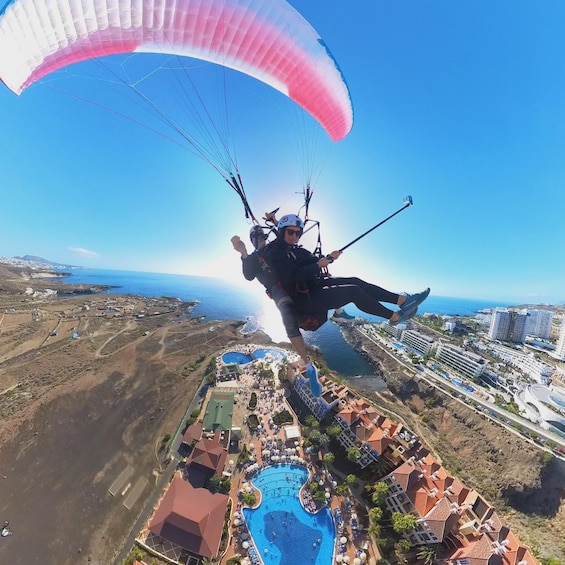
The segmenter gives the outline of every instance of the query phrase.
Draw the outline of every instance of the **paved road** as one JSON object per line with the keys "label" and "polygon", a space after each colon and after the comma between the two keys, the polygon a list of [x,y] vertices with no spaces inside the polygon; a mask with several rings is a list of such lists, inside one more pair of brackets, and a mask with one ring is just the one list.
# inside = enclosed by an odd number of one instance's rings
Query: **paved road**
{"label": "paved road", "polygon": [[[423,371],[415,374],[416,378],[423,380],[460,402],[491,419],[508,430],[533,443],[539,448],[551,453],[556,457],[565,460],[565,457],[558,455],[550,449],[538,444],[517,430],[515,426],[520,426],[520,429],[524,429],[535,434],[539,437],[552,441],[560,447],[565,448],[565,439],[542,428],[530,421],[512,413],[477,395],[458,387],[454,383],[438,374],[425,366]],[[361,328],[357,329],[366,338],[378,346],[397,362],[413,373],[415,369],[413,365],[406,362],[387,348],[392,345],[379,335],[376,339]],[[458,397],[454,396],[448,391],[457,388]],[[471,401],[478,407],[470,405]]]}

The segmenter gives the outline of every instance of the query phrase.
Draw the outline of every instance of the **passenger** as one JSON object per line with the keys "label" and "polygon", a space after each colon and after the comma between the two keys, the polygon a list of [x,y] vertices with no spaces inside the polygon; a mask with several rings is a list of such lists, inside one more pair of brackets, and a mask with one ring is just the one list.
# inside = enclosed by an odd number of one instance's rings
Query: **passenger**
{"label": "passenger", "polygon": [[[329,257],[318,257],[297,244],[303,232],[304,224],[298,215],[290,214],[282,217],[278,223],[278,238],[270,244],[267,250],[270,264],[276,278],[300,311],[309,312],[316,312],[342,307],[351,302],[364,312],[384,318],[394,325],[412,318],[417,312],[417,307],[429,296],[430,288],[416,294],[397,294],[354,277],[332,277],[324,276],[326,267],[341,256],[341,251],[333,251]],[[384,306],[381,302],[398,305],[400,310],[394,311]]]}
{"label": "passenger", "polygon": [[[267,236],[261,226],[256,225],[250,229],[250,239],[255,251],[249,254],[245,244],[238,235],[231,237],[233,248],[240,253],[242,261],[242,269],[244,277],[250,281],[256,279],[264,286],[269,297],[273,299],[280,313],[286,333],[292,345],[300,357],[301,362],[299,368],[300,372],[306,372],[310,380],[311,391],[314,396],[321,396],[322,386],[319,384],[317,370],[311,363],[307,353],[306,345],[298,324],[298,314],[295,304],[286,291],[280,286],[269,265],[265,251]],[[277,223],[275,213],[266,213],[264,219],[273,223]]]}

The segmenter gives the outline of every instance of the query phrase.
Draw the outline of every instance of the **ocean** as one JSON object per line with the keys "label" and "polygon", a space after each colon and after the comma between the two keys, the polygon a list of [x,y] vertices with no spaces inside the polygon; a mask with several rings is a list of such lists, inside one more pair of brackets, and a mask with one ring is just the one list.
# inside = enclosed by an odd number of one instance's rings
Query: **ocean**
{"label": "ocean", "polygon": [[[248,320],[244,330],[262,329],[276,342],[287,341],[277,310],[258,283],[234,284],[224,280],[204,277],[110,270],[76,269],[65,282],[93,285],[106,285],[115,287],[107,293],[122,293],[152,297],[163,296],[175,297],[185,301],[199,301],[192,312],[196,316],[203,316],[210,320]],[[305,338],[307,342],[320,348],[329,367],[345,377],[359,379],[356,384],[365,388],[378,390],[386,386],[374,373],[370,365],[344,340],[337,325],[329,321],[316,332],[305,332]],[[430,295],[419,311],[443,315],[471,315],[481,309],[510,305],[480,300],[465,299]],[[346,312],[374,321],[381,319],[363,314],[353,304],[346,307]]]}

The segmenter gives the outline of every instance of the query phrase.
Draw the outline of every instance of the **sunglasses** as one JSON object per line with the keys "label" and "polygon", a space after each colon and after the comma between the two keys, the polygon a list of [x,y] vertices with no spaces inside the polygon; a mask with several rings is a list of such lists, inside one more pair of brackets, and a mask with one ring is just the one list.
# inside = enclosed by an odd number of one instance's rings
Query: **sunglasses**
{"label": "sunglasses", "polygon": [[286,228],[286,233],[292,236],[296,236],[299,237],[302,235],[302,231],[303,230],[299,229]]}

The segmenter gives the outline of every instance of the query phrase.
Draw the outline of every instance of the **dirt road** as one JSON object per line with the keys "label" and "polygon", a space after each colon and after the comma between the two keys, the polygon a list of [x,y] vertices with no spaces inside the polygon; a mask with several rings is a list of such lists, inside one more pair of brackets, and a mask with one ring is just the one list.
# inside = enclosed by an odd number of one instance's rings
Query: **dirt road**
{"label": "dirt road", "polygon": [[[169,309],[169,314],[138,317],[140,311],[159,312],[158,299],[112,298],[113,314],[108,314],[108,297],[99,296],[86,299],[68,299],[38,304],[0,302],[3,311],[15,309],[13,313],[5,314],[0,335],[0,391],[7,391],[0,395],[0,520],[9,520],[14,535],[0,539],[0,562],[15,565],[37,563],[44,565],[91,564],[108,565],[134,522],[144,501],[150,494],[161,463],[155,456],[155,447],[166,433],[172,433],[198,386],[204,367],[190,372],[201,353],[210,353],[241,339],[236,323],[197,323],[189,320],[179,303],[174,312],[170,312],[171,304],[161,304]],[[147,483],[129,510],[123,505],[128,494]],[[114,497],[108,492],[122,472],[128,476]],[[71,339],[71,328],[83,328],[78,339]],[[54,326],[58,328],[57,336],[46,338]]]}

